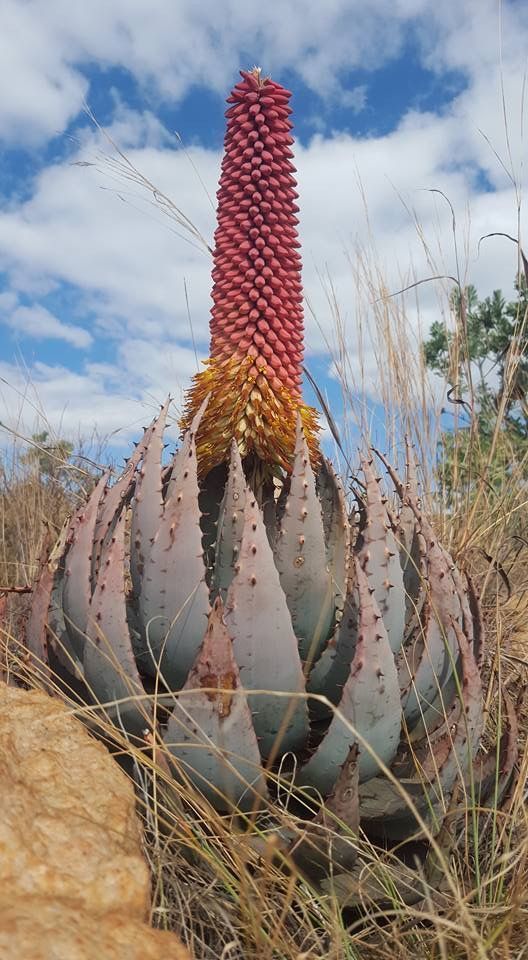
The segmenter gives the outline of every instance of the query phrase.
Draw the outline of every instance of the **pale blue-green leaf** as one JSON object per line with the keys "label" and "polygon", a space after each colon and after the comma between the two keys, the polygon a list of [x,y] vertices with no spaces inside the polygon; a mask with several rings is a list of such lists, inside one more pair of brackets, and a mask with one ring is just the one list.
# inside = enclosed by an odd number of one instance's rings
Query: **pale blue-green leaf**
{"label": "pale blue-green leaf", "polygon": [[386,505],[383,498],[370,460],[362,460],[362,467],[366,483],[366,525],[362,532],[363,541],[358,554],[359,559],[380,610],[392,650],[395,654],[400,649],[404,638],[406,607],[405,589],[399,555],[399,546],[392,530]]}
{"label": "pale blue-green leaf", "polygon": [[[446,722],[444,729],[438,728],[424,739],[423,746],[415,745],[413,753],[414,761],[419,767],[420,775],[431,781],[436,777],[443,796],[450,791],[458,774],[463,784],[474,760],[483,731],[483,701],[482,684],[479,670],[475,660],[472,647],[459,624],[455,622],[454,626],[459,650],[462,679],[456,701],[458,712],[455,720]],[[447,755],[444,761],[443,752]]]}
{"label": "pale blue-green leaf", "polygon": [[144,430],[143,436],[137,444],[122,473],[113,485],[106,487],[100,503],[94,535],[94,543],[95,547],[92,560],[92,578],[96,577],[105,538],[109,536],[121,511],[128,501],[134,486],[136,470],[148,447],[154,427],[154,423]]}
{"label": "pale blue-green leaf", "polygon": [[135,597],[140,597],[145,563],[149,556],[153,541],[158,530],[163,512],[162,475],[161,463],[163,448],[163,437],[170,401],[169,397],[162,407],[157,419],[148,428],[148,439],[142,451],[142,462],[136,482],[132,511],[130,542],[130,571]]}
{"label": "pale blue-green leaf", "polygon": [[202,543],[203,554],[207,572],[207,582],[210,587],[214,571],[215,553],[219,515],[228,475],[228,467],[227,463],[221,463],[207,472],[206,476],[200,477],[200,488],[199,505],[201,517]]}
{"label": "pale blue-green leaf", "polygon": [[270,694],[249,695],[248,700],[262,754],[268,758],[274,748],[280,755],[290,750],[299,751],[305,743],[308,735],[308,711],[305,697],[272,696],[274,692],[299,694],[305,691],[304,678],[296,638],[259,507],[254,497],[250,494],[246,499],[244,514],[244,527],[239,559],[227,596],[225,618],[228,630],[233,639],[234,654],[240,670],[241,681],[246,691],[259,690],[270,691]]}
{"label": "pale blue-green leaf", "polygon": [[[410,553],[406,558],[403,574],[406,600],[406,615],[405,642],[419,622],[427,592],[427,567],[426,556],[427,552],[424,537],[418,528],[413,535]],[[401,553],[402,560],[403,564],[403,553]]]}
{"label": "pale blue-green leaf", "polygon": [[[394,659],[380,613],[360,564],[356,560],[356,572],[359,601],[359,629],[354,658],[339,706],[343,719],[335,714],[323,739],[314,754],[300,772],[298,780],[299,785],[313,785],[324,795],[331,789],[354,741],[358,741],[360,748],[359,771],[360,781],[373,777],[379,769],[378,759],[388,765],[396,753],[401,733],[401,713],[399,683]],[[362,739],[369,743],[374,755],[362,747]]]}
{"label": "pale blue-green leaf", "polygon": [[82,678],[82,665],[72,645],[66,626],[63,607],[64,571],[64,563],[61,562],[54,579],[47,619],[47,636],[48,640],[47,653],[52,673],[57,675]]}
{"label": "pale blue-green leaf", "polygon": [[174,466],[169,496],[165,503],[159,528],[145,559],[139,605],[143,636],[137,651],[141,668],[152,674],[159,665],[166,684],[172,689],[181,688],[195,659],[202,640],[209,608],[209,593],[205,578],[206,573],[202,553],[195,434],[192,429],[185,435]]}
{"label": "pale blue-green leaf", "polygon": [[[329,701],[337,706],[342,696],[343,688],[350,673],[351,664],[354,656],[358,634],[359,603],[355,575],[355,566],[351,566],[345,603],[341,618],[325,649],[309,675],[307,686],[309,692],[327,697]],[[320,717],[328,714],[329,708],[319,701],[313,700],[310,704],[310,711],[314,717]]]}
{"label": "pale blue-green leaf", "polygon": [[[51,552],[47,565],[52,577],[48,608],[46,612],[45,652],[49,666],[50,685],[54,688],[59,688],[69,697],[77,698],[81,702],[86,702],[89,697],[82,678],[82,665],[72,645],[65,623],[63,604],[63,594],[65,575],[65,557],[72,541],[78,517],[75,516],[66,520],[57,543]],[[38,620],[31,629],[38,629]],[[36,640],[32,639],[32,646]]]}
{"label": "pale blue-green leaf", "polygon": [[203,415],[207,407],[210,395],[207,395],[195,415],[188,430],[184,434],[180,446],[176,451],[172,460],[165,499],[167,503],[178,492],[180,485],[188,466],[188,460],[196,457],[196,435]]}
{"label": "pale blue-green leaf", "polygon": [[[475,641],[475,630],[479,631],[479,624],[476,620],[471,605],[471,600],[469,594],[469,587],[468,578],[462,575],[448,552],[444,549],[444,555],[449,568],[454,587],[460,603],[460,624],[468,641],[472,647],[478,647],[478,639]],[[480,618],[480,610],[477,618]]]}
{"label": "pale blue-green leaf", "polygon": [[456,665],[445,683],[438,686],[429,703],[423,702],[420,715],[410,728],[408,726],[408,740],[413,743],[420,740],[427,734],[431,734],[450,720],[456,707],[459,686],[462,680],[460,656],[458,657]]}
{"label": "pale blue-green leaf", "polygon": [[258,799],[268,795],[262,769],[258,745],[246,696],[241,688],[239,671],[234,657],[231,638],[223,620],[223,605],[218,597],[210,614],[206,633],[198,655],[170,716],[164,740],[173,756],[178,760],[183,772],[215,806],[229,810],[234,806],[250,810]]}
{"label": "pale blue-green leaf", "polygon": [[317,490],[322,510],[322,516],[329,570],[334,590],[336,611],[339,615],[344,607],[350,564],[351,530],[345,495],[342,482],[335,472],[331,463],[327,458],[323,458],[317,479]]}
{"label": "pale blue-green leaf", "polygon": [[320,503],[317,496],[314,475],[310,464],[308,448],[303,434],[301,421],[298,415],[295,454],[288,496],[274,549],[275,561],[280,577],[280,583],[288,604],[295,633],[298,639],[301,658],[308,663],[315,663],[327,640],[335,616],[334,589],[327,564],[324,533]]}
{"label": "pale blue-green leaf", "polygon": [[462,607],[451,572],[453,563],[439,543],[427,518],[422,514],[420,518],[420,531],[424,537],[427,550],[427,577],[428,587],[420,621],[414,633],[402,649],[398,661],[403,708],[408,724],[412,727],[423,711],[436,699],[437,693],[448,680],[456,663],[459,651],[454,624],[462,622]]}
{"label": "pale blue-green leaf", "polygon": [[[102,554],[97,582],[91,604],[83,662],[85,680],[96,702],[109,704],[104,714],[129,733],[139,734],[150,725],[150,712],[134,657],[127,620],[125,592],[125,513],[121,511],[111,537]],[[113,705],[110,701],[122,701]]]}
{"label": "pale blue-green leaf", "polygon": [[53,590],[56,582],[59,565],[63,560],[63,556],[71,529],[71,520],[67,519],[64,523],[57,542],[48,554],[49,541],[46,537],[40,564],[40,573],[33,591],[30,612],[25,631],[25,643],[32,657],[32,663],[43,681],[51,680],[48,659],[48,618]]}
{"label": "pale blue-green leaf", "polygon": [[422,609],[426,593],[426,549],[424,539],[420,531],[419,521],[420,502],[414,451],[407,437],[406,439],[406,482],[402,482],[398,474],[382,453],[375,451],[386,468],[395,486],[396,492],[401,502],[400,510],[397,518],[394,522],[395,538],[399,546],[400,563],[403,573],[406,613],[405,620],[404,643],[416,628]]}
{"label": "pale blue-green leaf", "polygon": [[402,501],[398,522],[402,552],[402,564],[404,571],[412,555],[413,542],[417,527],[416,510],[420,510],[420,501],[416,460],[413,446],[406,436],[406,467],[405,484],[401,489]]}
{"label": "pale blue-green leaf", "polygon": [[[450,795],[457,777],[464,783],[470,766],[474,760],[482,732],[483,722],[482,688],[479,671],[471,647],[459,626],[454,624],[459,645],[462,677],[460,688],[461,699],[457,697],[446,715],[445,722],[430,733],[426,734],[421,742],[413,744],[412,753],[398,761],[393,767],[393,772],[412,799],[419,813],[427,820],[431,817],[441,818],[447,807]],[[415,818],[397,787],[386,778],[377,777],[360,787],[360,807],[361,817],[373,822],[383,825],[384,835],[397,839],[406,828],[410,833],[418,827]]]}
{"label": "pale blue-green leaf", "polygon": [[237,442],[233,440],[231,446],[231,452],[228,477],[219,513],[215,554],[215,562],[211,586],[214,594],[218,593],[225,604],[228,588],[234,576],[236,563],[238,562],[244,524],[244,510],[247,493],[246,483]]}
{"label": "pale blue-green leaf", "polygon": [[[452,669],[449,662],[449,676],[436,685],[436,689],[429,700],[423,700],[421,714],[415,722],[411,734],[413,740],[422,736],[423,732],[432,730],[442,723],[445,717],[447,708],[453,701],[457,692],[461,672],[460,657],[458,657],[456,669]],[[471,597],[469,579],[465,580],[455,566],[449,554],[444,550],[444,557],[451,576],[456,593],[460,602],[460,620],[463,631],[473,649],[479,670],[481,665],[478,659],[481,649],[481,636],[482,626],[479,605]]]}
{"label": "pale blue-green leaf", "polygon": [[370,834],[394,841],[402,839],[409,840],[419,829],[419,825],[410,808],[409,799],[417,809],[419,814],[427,824],[432,824],[439,828],[442,818],[441,810],[438,804],[434,805],[428,799],[425,786],[421,781],[413,779],[399,779],[399,786],[404,791],[403,796],[390,780],[378,776],[360,785],[359,794],[361,820]]}
{"label": "pale blue-green leaf", "polygon": [[72,523],[72,542],[65,559],[65,573],[62,597],[64,617],[69,637],[76,656],[82,663],[86,629],[92,592],[91,574],[95,527],[99,505],[109,476],[107,471],[99,480],[87,503],[77,514]]}

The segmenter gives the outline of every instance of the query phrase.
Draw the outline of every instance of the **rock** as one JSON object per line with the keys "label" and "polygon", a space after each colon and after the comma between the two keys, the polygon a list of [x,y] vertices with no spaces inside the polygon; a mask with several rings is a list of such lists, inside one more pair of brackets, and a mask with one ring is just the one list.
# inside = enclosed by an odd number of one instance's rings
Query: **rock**
{"label": "rock", "polygon": [[0,899],[0,957],[4,960],[84,960],[190,960],[189,954],[172,933],[152,929],[144,923],[120,912],[106,913],[100,916],[83,912],[77,905],[72,906],[63,900],[47,900],[43,898],[19,898],[13,902]]}
{"label": "rock", "polygon": [[150,874],[141,849],[141,829],[136,813],[133,786],[100,742],[93,739],[65,705],[41,691],[28,691],[0,684],[0,892],[0,956],[5,960],[27,956],[37,960],[114,960],[137,957],[190,959],[174,935],[154,930],[146,926],[150,902]]}

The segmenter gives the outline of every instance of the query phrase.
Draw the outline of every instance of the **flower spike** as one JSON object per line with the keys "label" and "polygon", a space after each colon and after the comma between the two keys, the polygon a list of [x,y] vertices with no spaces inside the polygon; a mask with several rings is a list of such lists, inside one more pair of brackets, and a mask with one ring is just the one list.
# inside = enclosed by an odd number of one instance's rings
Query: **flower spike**
{"label": "flower spike", "polygon": [[295,168],[292,163],[289,92],[256,69],[241,72],[242,78],[228,99],[225,150],[218,193],[217,228],[215,234],[210,353],[205,369],[196,375],[189,391],[181,427],[185,430],[206,394],[212,394],[196,440],[201,473],[228,459],[231,441],[235,437],[242,457],[253,454],[269,465],[290,469],[294,456],[297,412],[301,415],[304,431],[313,459],[317,462],[317,413],[302,402],[303,316],[300,254],[298,241]]}

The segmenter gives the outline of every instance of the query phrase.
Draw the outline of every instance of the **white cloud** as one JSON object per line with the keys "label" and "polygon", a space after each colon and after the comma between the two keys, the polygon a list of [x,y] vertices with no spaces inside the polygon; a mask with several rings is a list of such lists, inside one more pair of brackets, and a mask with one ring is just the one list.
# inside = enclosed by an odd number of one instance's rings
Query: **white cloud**
{"label": "white cloud", "polygon": [[[81,108],[83,97],[90,94],[84,68],[118,66],[130,72],[150,95],[178,101],[193,85],[202,85],[224,94],[239,66],[250,66],[240,62],[242,54],[256,58],[266,72],[296,71],[310,88],[330,97],[340,85],[339,74],[357,67],[375,69],[400,53],[405,42],[434,16],[447,33],[450,13],[460,11],[460,4],[449,0],[437,15],[433,0],[330,0],[316,5],[312,0],[270,0],[264,5],[238,0],[200,0],[152,0],[148,5],[142,0],[93,0],[88,4],[78,0],[3,0],[0,22],[0,87],[11,92],[0,108],[0,136],[34,144],[63,130]],[[478,8],[471,3],[474,19],[489,19],[492,0],[482,0]]]}
{"label": "white cloud", "polygon": [[[0,87],[10,93],[0,100],[0,136],[17,143],[37,144],[63,131],[81,109],[84,97],[91,98],[86,68],[120,67],[134,76],[152,102],[159,98],[177,102],[196,84],[225,94],[239,66],[250,66],[240,58],[255,57],[266,72],[281,73],[286,69],[296,72],[308,86],[329,98],[342,91],[342,75],[358,67],[374,70],[399,55],[409,41],[417,40],[425,65],[438,72],[455,69],[496,99],[496,71],[501,37],[505,81],[514,76],[520,98],[519,66],[525,58],[528,11],[522,3],[491,0],[446,0],[440,6],[433,0],[330,0],[316,5],[312,0],[269,0],[264,6],[242,0],[201,0],[152,0],[147,6],[143,0],[92,0],[88,5],[80,0],[3,0],[0,15]],[[349,91],[353,108],[363,105],[361,89]],[[472,120],[484,119],[479,109]],[[501,10],[502,30],[498,30]]]}
{"label": "white cloud", "polygon": [[360,84],[351,89],[343,89],[341,90],[338,98],[342,106],[351,110],[353,114],[358,114],[364,109],[367,103],[367,84]]}
{"label": "white cloud", "polygon": [[45,428],[53,435],[75,440],[79,437],[85,441],[96,435],[114,447],[126,447],[154,417],[163,401],[170,395],[174,401],[172,408],[173,425],[167,434],[174,439],[179,435],[176,423],[181,407],[182,387],[196,370],[195,355],[173,343],[161,345],[137,340],[123,344],[115,364],[87,363],[79,373],[59,364],[46,364],[39,362],[30,365],[0,362],[0,402],[3,411],[2,424],[29,434]]}
{"label": "white cloud", "polygon": [[[206,340],[209,308],[209,287],[210,257],[181,235],[181,229],[161,212],[151,193],[143,191],[105,166],[102,174],[64,162],[45,169],[36,181],[33,195],[29,201],[0,214],[0,245],[6,270],[10,270],[20,289],[24,290],[24,274],[32,287],[36,278],[67,282],[77,287],[86,307],[97,311],[99,327],[125,319],[129,333],[149,335],[158,339],[170,334],[189,339],[190,333],[184,298],[184,279],[188,286],[195,335]],[[211,238],[214,227],[214,214],[188,156],[214,194],[220,156],[208,151],[193,148],[186,156],[182,151],[147,147],[127,152],[132,160],[158,188],[176,198],[195,221],[204,235]],[[84,160],[93,158],[99,139],[95,137],[80,150],[79,158]]]}
{"label": "white cloud", "polygon": [[11,290],[6,290],[1,292],[0,293],[0,309],[3,313],[7,313],[13,311],[16,307],[18,302],[18,298],[16,294]]}
{"label": "white cloud", "polygon": [[52,435],[75,441],[78,437],[88,441],[95,432],[100,439],[107,438],[114,445],[126,445],[156,413],[156,401],[152,398],[133,397],[115,390],[115,382],[109,372],[94,370],[82,373],[76,373],[62,365],[50,365],[37,362],[28,369],[21,364],[0,363],[0,398],[3,410],[2,425],[27,435],[45,429]]}
{"label": "white cloud", "polygon": [[3,317],[0,313],[0,321],[12,329],[18,337],[27,337],[39,340],[51,339],[64,341],[79,349],[90,347],[93,339],[88,331],[79,326],[62,322],[43,306],[37,304],[32,306],[18,305]]}
{"label": "white cloud", "polygon": [[36,144],[63,131],[69,122],[77,113],[88,88],[87,80],[70,65],[57,23],[53,17],[46,18],[33,3],[20,3],[15,0],[3,0],[0,17],[0,85],[3,92],[0,109],[0,136],[16,142]]}

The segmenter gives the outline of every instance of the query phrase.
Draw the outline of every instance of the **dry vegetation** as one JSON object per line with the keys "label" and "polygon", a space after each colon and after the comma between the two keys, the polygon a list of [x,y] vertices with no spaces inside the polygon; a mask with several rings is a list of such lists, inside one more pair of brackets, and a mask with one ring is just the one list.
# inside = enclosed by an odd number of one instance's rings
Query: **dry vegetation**
{"label": "dry vegetation", "polygon": [[[123,740],[116,745],[114,728],[107,728],[117,755],[138,785],[138,802],[145,821],[145,847],[152,871],[154,895],[153,924],[176,930],[198,960],[298,960],[312,958],[375,960],[453,960],[494,958],[519,960],[528,955],[525,932],[528,924],[528,753],[526,746],[528,715],[520,700],[528,670],[528,491],[526,462],[505,475],[500,488],[487,483],[488,465],[476,431],[471,438],[472,483],[456,489],[456,498],[447,505],[439,494],[436,448],[439,428],[439,404],[410,331],[403,299],[386,296],[386,287],[366,256],[359,255],[355,267],[359,297],[357,322],[365,342],[370,335],[376,354],[381,395],[387,414],[385,449],[391,459],[400,459],[404,433],[413,436],[422,466],[424,494],[445,543],[477,584],[487,629],[486,672],[489,743],[503,722],[499,689],[508,689],[518,706],[520,730],[520,756],[514,782],[500,811],[480,810],[477,797],[459,791],[439,835],[428,838],[428,852],[411,881],[404,861],[373,847],[365,836],[352,839],[361,854],[361,868],[347,877],[332,876],[320,882],[310,881],[283,854],[280,834],[285,828],[302,837],[302,827],[289,809],[287,789],[264,814],[235,819],[218,815],[195,789],[172,778],[162,743],[152,740],[144,751]],[[43,475],[40,457],[27,457],[27,447],[14,438],[1,467],[0,516],[2,539],[0,586],[27,587],[36,573],[46,528],[55,534],[64,515],[75,503],[90,476],[79,474],[74,485]],[[360,401],[364,387],[347,351],[347,332],[336,307],[335,340],[329,346],[339,372],[347,417],[355,417],[365,437],[369,428],[366,403]],[[19,645],[22,615],[14,618],[15,604],[5,611],[2,637],[11,679],[25,672]],[[78,709],[78,713],[104,727],[104,708]],[[355,464],[342,429],[342,467]],[[39,672],[34,668],[28,681],[40,685]],[[495,447],[503,442],[499,417]]]}

